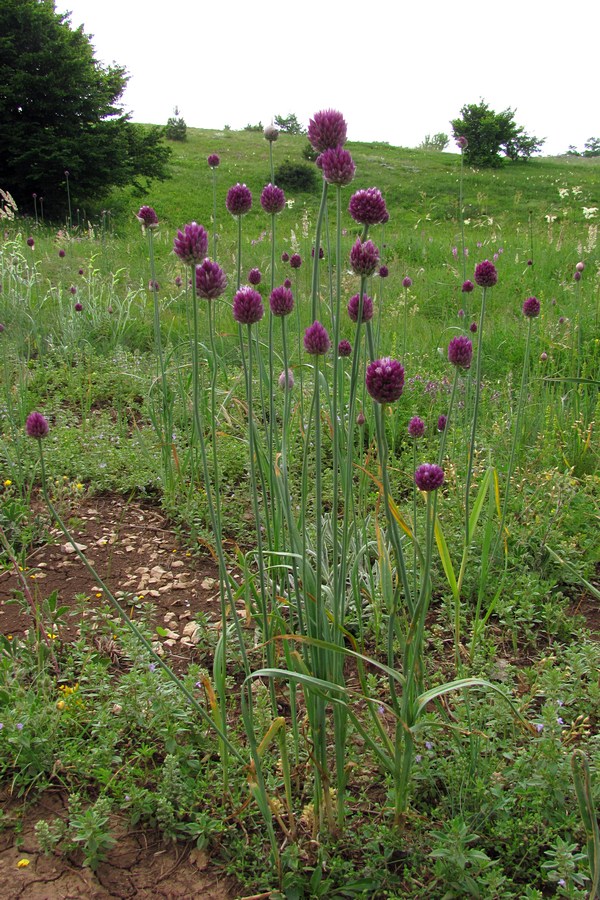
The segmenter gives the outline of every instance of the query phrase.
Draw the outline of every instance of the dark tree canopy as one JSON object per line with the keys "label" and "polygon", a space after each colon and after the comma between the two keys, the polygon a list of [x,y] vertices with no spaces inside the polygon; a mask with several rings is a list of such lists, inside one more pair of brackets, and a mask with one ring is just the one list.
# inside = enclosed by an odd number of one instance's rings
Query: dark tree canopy
{"label": "dark tree canopy", "polygon": [[464,105],[461,110],[461,117],[451,121],[454,137],[464,136],[469,141],[464,153],[466,161],[474,165],[484,167],[495,167],[501,164],[500,152],[512,160],[527,159],[534,153],[539,151],[545,140],[527,134],[522,126],[518,126],[515,121],[515,111],[510,109],[497,113],[490,109],[487,103],[482,100],[479,104]]}
{"label": "dark tree canopy", "polygon": [[116,65],[104,67],[95,59],[92,45],[82,26],[72,29],[68,14],[56,14],[53,0],[0,0],[0,186],[12,193],[23,212],[31,208],[33,192],[43,197],[46,211],[51,218],[63,212],[66,204],[65,171],[69,172],[70,196],[76,205],[102,200],[111,187],[139,183],[139,178],[164,178],[170,150],[163,143],[163,129],[132,124],[119,102],[127,82],[126,68]]}

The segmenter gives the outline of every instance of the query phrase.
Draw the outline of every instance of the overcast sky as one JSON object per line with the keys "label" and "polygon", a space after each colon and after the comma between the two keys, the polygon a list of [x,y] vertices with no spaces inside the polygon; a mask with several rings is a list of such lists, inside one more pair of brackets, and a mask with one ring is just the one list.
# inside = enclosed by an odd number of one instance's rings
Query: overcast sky
{"label": "overcast sky", "polygon": [[377,140],[415,148],[427,134],[443,131],[451,135],[450,119],[457,116],[462,105],[485,99],[493,110],[516,109],[516,120],[530,134],[546,139],[543,154],[563,153],[571,143],[581,150],[587,138],[600,135],[598,52],[600,5],[596,0],[580,0],[573,6],[547,0],[505,0],[501,3],[487,3],[483,0],[422,0],[418,3],[327,0],[302,5],[271,0],[205,2],[186,0],[154,4],[133,0],[56,0],[57,12],[72,11],[71,23],[91,35],[99,62],[124,64],[131,78],[122,100],[135,121],[165,125],[176,104],[189,127],[242,129],[247,123],[269,123],[274,115],[294,113],[305,127],[312,113],[325,108],[339,109],[347,119],[349,140]]}

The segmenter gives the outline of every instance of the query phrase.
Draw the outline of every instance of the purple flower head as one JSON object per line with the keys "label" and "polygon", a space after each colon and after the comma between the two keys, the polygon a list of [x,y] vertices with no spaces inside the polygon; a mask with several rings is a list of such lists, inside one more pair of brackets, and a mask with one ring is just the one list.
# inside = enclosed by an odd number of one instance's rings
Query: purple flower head
{"label": "purple flower head", "polygon": [[394,402],[402,395],[404,384],[404,368],[398,361],[387,357],[370,362],[367,368],[365,381],[367,390],[373,400],[381,404]]}
{"label": "purple flower head", "polygon": [[338,345],[338,356],[343,358],[351,356],[352,350],[351,344],[348,340],[342,339]]}
{"label": "purple flower head", "polygon": [[154,229],[158,227],[158,218],[154,209],[150,206],[144,205],[139,210],[136,216],[138,220],[144,228]]}
{"label": "purple flower head", "polygon": [[248,187],[244,184],[238,183],[230,188],[227,194],[226,201],[226,209],[234,216],[242,216],[250,211],[252,204],[252,195]]}
{"label": "purple flower head", "polygon": [[[533,266],[533,261],[532,259],[528,259],[527,264],[529,266]],[[494,255],[497,256],[497,254]]]}
{"label": "purple flower head", "polygon": [[408,432],[411,437],[416,440],[420,438],[424,435],[425,429],[425,423],[419,416],[415,416],[410,419],[408,426]]}
{"label": "purple flower head", "polygon": [[31,248],[33,248],[35,243],[34,238],[31,236],[27,238],[27,246]]}
{"label": "purple flower head", "polygon": [[78,273],[81,277],[82,276],[84,275],[84,271],[81,267],[78,271]]}
{"label": "purple flower head", "polygon": [[455,246],[453,246],[451,251],[454,258],[456,259],[458,255],[458,248]]}
{"label": "purple flower head", "polygon": [[59,248],[58,254],[59,258],[64,258],[65,256],[65,250],[61,248],[60,250]]}
{"label": "purple flower head", "polygon": [[291,289],[292,285],[292,283],[290,279],[288,278],[286,278],[283,283],[285,288]]}
{"label": "purple flower head", "polygon": [[463,282],[461,290],[465,293],[469,293],[473,291],[474,289],[474,285],[472,281],[468,279],[467,280]]}
{"label": "purple flower head", "polygon": [[536,297],[532,296],[526,299],[523,304],[522,309],[524,316],[528,318],[534,318],[540,315],[540,311],[541,305],[539,300]]}
{"label": "purple flower head", "polygon": [[464,318],[465,313],[463,309],[461,307],[458,312],[457,314],[460,319]]}
{"label": "purple flower head", "polygon": [[265,212],[269,214],[276,214],[282,211],[285,206],[285,196],[283,190],[269,182],[263,190],[260,198],[260,202]]}
{"label": "purple flower head", "polygon": [[305,330],[304,339],[304,347],[307,353],[314,355],[323,355],[327,353],[331,346],[331,342],[328,333],[322,324],[316,321]]}
{"label": "purple flower head", "polygon": [[583,272],[585,268],[585,265],[583,261],[579,261],[576,265],[575,267],[576,271],[581,272]]}
{"label": "purple flower head", "polygon": [[158,282],[159,281],[150,279],[148,285],[148,289],[151,291],[158,291],[160,287]]}
{"label": "purple flower head", "polygon": [[261,270],[255,267],[250,270],[248,274],[248,280],[251,285],[256,286],[261,283],[262,277]]}
{"label": "purple flower head", "polygon": [[447,415],[441,414],[438,418],[437,424],[437,428],[440,433],[446,430],[447,424]]}
{"label": "purple flower head", "polygon": [[545,362],[546,362],[548,358],[548,354],[544,351],[540,354],[540,361]]}
{"label": "purple flower head", "polygon": [[437,490],[444,483],[444,471],[439,465],[425,463],[419,466],[416,470],[414,476],[415,483],[418,489],[422,491],[428,492]]}
{"label": "purple flower head", "polygon": [[220,157],[216,154],[210,154],[207,159],[208,166],[215,170],[220,164]]}
{"label": "purple flower head", "polygon": [[345,145],[347,137],[347,125],[344,118],[340,112],[329,109],[318,112],[309,120],[308,131],[308,139],[313,148],[320,153],[332,148]]}
{"label": "purple flower head", "polygon": [[472,343],[465,335],[460,335],[451,339],[448,348],[448,358],[450,363],[458,368],[469,369],[471,364],[473,349]]}
{"label": "purple flower head", "polygon": [[179,275],[175,277],[174,282],[176,287],[181,287],[182,283],[182,279]]}
{"label": "purple flower head", "polygon": [[[361,322],[363,323],[372,319],[373,315],[373,299],[366,294],[363,294],[362,301],[362,313]],[[356,293],[350,300],[348,304],[347,309],[350,319],[354,322],[358,322],[360,302],[360,295]]]}
{"label": "purple flower head", "polygon": [[574,273],[573,277],[576,282],[577,280],[577,282],[581,280],[582,275],[581,271],[577,270]]}
{"label": "purple flower head", "polygon": [[208,234],[202,225],[193,222],[185,225],[183,232],[178,229],[177,236],[174,241],[174,252],[184,264],[193,266],[200,263],[207,256],[208,246]]}
{"label": "purple flower head", "polygon": [[74,308],[76,312],[81,312],[83,309],[83,305],[80,303],[82,302],[76,302],[74,306]]}
{"label": "purple flower head", "polygon": [[412,285],[412,280],[409,276],[405,276],[402,282],[403,287],[406,289],[410,288]]}
{"label": "purple flower head", "polygon": [[[319,259],[323,259],[324,257],[324,251],[323,247],[319,247]],[[314,245],[311,249],[311,255],[313,259],[315,255],[315,248]]]}
{"label": "purple flower head", "polygon": [[294,386],[295,381],[292,369],[288,369],[282,371],[279,377],[278,381],[280,389],[285,390],[291,390]]}
{"label": "purple flower head", "polygon": [[350,261],[351,267],[354,273],[361,276],[370,276],[375,270],[379,261],[379,251],[375,244],[370,240],[362,242],[358,237],[350,252]]}
{"label": "purple flower head", "polygon": [[558,323],[561,325],[565,324],[566,320],[567,319],[563,316],[560,316],[558,320]]}
{"label": "purple flower head", "polygon": [[263,133],[266,140],[271,143],[276,141],[279,135],[279,131],[275,125],[271,123],[270,125],[266,126]]}
{"label": "purple flower head", "polygon": [[302,264],[302,259],[299,253],[295,253],[291,255],[289,262],[291,268],[295,269],[299,269]]}
{"label": "purple flower head", "polygon": [[388,277],[389,273],[388,267],[385,265],[380,265],[378,273],[380,278],[384,278],[384,279]]}
{"label": "purple flower head", "polygon": [[25,428],[28,436],[39,440],[47,435],[49,431],[49,424],[45,417],[40,412],[34,411],[36,412],[31,412],[27,418]]}
{"label": "purple flower head", "polygon": [[325,150],[318,158],[318,167],[322,169],[324,179],[329,183],[344,186],[350,184],[354,178],[356,168],[350,153],[341,146],[336,146]]}
{"label": "purple flower head", "polygon": [[470,332],[474,334],[477,333],[478,328],[477,324],[475,321],[471,322],[469,328]]}
{"label": "purple flower head", "polygon": [[350,214],[355,221],[363,225],[373,225],[386,222],[388,217],[386,205],[379,189],[375,188],[370,188],[357,191],[350,199],[349,208]]}
{"label": "purple flower head", "polygon": [[2,323],[0,323],[0,333],[4,332],[5,328],[4,324]]}
{"label": "purple flower head", "polygon": [[366,419],[363,411],[361,411],[357,414],[356,423],[359,427],[360,427],[364,426],[366,422]]}
{"label": "purple flower head", "polygon": [[74,295],[76,294],[77,290],[76,286],[75,285],[71,285],[70,289],[69,289],[71,294]]}
{"label": "purple flower head", "polygon": [[465,150],[468,146],[468,141],[466,137],[461,135],[456,139],[456,143],[460,150]]}
{"label": "purple flower head", "polygon": [[477,285],[485,288],[494,286],[497,282],[497,271],[493,263],[488,260],[485,260],[475,266],[474,279]]}
{"label": "purple flower head", "polygon": [[227,278],[224,272],[218,264],[207,258],[196,268],[196,285],[198,296],[205,299],[210,300],[216,299],[223,294],[227,286]]}
{"label": "purple flower head", "polygon": [[234,295],[232,308],[234,319],[239,323],[243,325],[251,325],[256,323],[261,320],[264,314],[262,299],[259,293],[249,286],[244,286]]}
{"label": "purple flower head", "polygon": [[281,256],[281,258],[282,262],[286,263],[290,261],[290,255],[285,251],[284,251]]}
{"label": "purple flower head", "polygon": [[289,315],[293,309],[294,305],[294,298],[291,290],[284,286],[279,286],[272,291],[270,297],[270,308],[273,315],[281,317]]}

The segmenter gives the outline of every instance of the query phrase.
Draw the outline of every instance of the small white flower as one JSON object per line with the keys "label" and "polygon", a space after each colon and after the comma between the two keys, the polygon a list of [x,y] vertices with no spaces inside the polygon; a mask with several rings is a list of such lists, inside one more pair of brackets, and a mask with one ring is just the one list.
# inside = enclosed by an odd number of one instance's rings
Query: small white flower
{"label": "small white flower", "polygon": [[588,208],[586,207],[582,207],[584,218],[589,219],[595,218],[598,212],[598,207],[592,207]]}

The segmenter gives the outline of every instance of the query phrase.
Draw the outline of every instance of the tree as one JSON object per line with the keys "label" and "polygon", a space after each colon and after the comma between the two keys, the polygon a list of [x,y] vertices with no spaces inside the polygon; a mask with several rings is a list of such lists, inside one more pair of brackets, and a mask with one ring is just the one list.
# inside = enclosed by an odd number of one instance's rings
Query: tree
{"label": "tree", "polygon": [[134,125],[118,103],[128,80],[125,68],[115,64],[104,68],[95,58],[89,35],[83,33],[83,26],[72,29],[68,14],[56,14],[53,0],[0,0],[0,172],[4,188],[12,193],[22,210],[31,207],[33,192],[44,198],[45,209],[51,217],[58,217],[66,207],[65,174],[68,170],[71,200],[78,205],[100,201],[113,186],[142,185],[140,179],[165,178],[170,150],[163,143],[163,129]]}
{"label": "tree", "polygon": [[468,163],[482,167],[495,167],[501,164],[500,152],[512,160],[527,159],[534,153],[539,151],[545,140],[527,134],[522,126],[518,126],[515,121],[515,110],[508,109],[496,114],[482,99],[479,104],[464,105],[461,110],[461,117],[451,121],[454,137],[464,136],[469,144],[463,152]]}
{"label": "tree", "polygon": [[185,142],[187,139],[187,126],[185,120],[180,115],[179,109],[176,105],[173,116],[168,119],[165,131],[165,135],[168,140]]}
{"label": "tree", "polygon": [[582,155],[585,157],[596,157],[600,156],[600,138],[596,137],[591,137],[584,143],[584,150]]}
{"label": "tree", "polygon": [[445,133],[441,132],[435,134],[432,136],[427,134],[421,143],[418,149],[439,151],[440,152],[446,149],[449,143],[449,136]]}
{"label": "tree", "polygon": [[295,114],[290,114],[284,117],[277,115],[274,118],[274,123],[280,131],[285,133],[299,135],[305,133]]}

